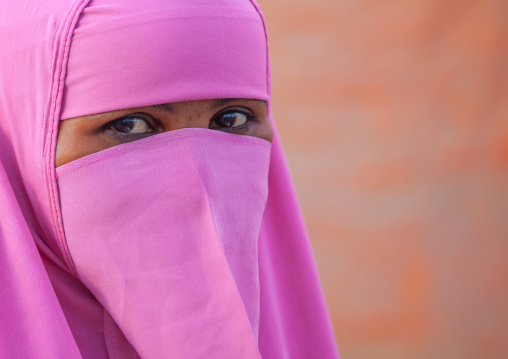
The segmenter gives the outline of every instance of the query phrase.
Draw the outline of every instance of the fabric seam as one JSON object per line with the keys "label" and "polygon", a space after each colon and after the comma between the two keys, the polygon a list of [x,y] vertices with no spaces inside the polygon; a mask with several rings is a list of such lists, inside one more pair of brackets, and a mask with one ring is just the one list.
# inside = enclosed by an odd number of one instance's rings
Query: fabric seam
{"label": "fabric seam", "polygon": [[59,57],[61,62],[58,77],[58,81],[53,106],[53,113],[51,117],[50,150],[50,162],[48,174],[49,176],[52,171],[54,177],[49,180],[52,203],[51,212],[52,210],[53,220],[56,226],[59,245],[67,263],[69,266],[71,271],[77,276],[79,276],[69,252],[63,229],[63,224],[61,223],[57,208],[58,204],[58,198],[57,191],[55,187],[56,183],[56,172],[51,170],[54,166],[51,165],[55,162],[52,158],[55,154],[55,129],[57,121],[56,116],[58,105],[58,100],[61,95],[63,79],[65,73],[64,69],[66,65],[65,56],[67,51],[67,45],[70,48],[69,38],[75,24],[81,12],[83,6],[87,4],[88,0],[81,0],[72,12],[71,19],[68,27],[66,31],[63,47],[63,51]]}

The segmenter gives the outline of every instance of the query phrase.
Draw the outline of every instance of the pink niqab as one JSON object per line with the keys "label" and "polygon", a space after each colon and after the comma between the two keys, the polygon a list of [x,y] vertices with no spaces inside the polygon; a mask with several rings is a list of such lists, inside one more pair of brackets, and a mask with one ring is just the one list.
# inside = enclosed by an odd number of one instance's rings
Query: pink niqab
{"label": "pink niqab", "polygon": [[[54,161],[58,120],[89,114],[176,101],[221,98],[250,98],[270,101],[270,81],[266,37],[261,13],[256,3],[246,0],[176,0],[172,1],[52,0],[41,2],[22,0],[3,3],[0,15],[0,254],[0,358],[127,358],[131,357],[288,358],[338,358],[338,354],[302,220],[277,134],[271,147],[263,140],[202,129],[187,129],[166,133],[93,154],[55,169]],[[153,247],[139,247],[140,227],[117,238],[113,220],[96,227],[113,233],[105,241],[87,242],[88,215],[81,197],[95,204],[114,186],[115,175],[128,171],[138,174],[127,179],[123,191],[151,178],[151,188],[160,187],[162,177],[173,183],[186,179],[180,193],[194,180],[202,181],[202,192],[193,193],[197,204],[204,197],[211,202],[188,210],[213,209],[191,217],[203,219],[191,232],[181,220],[187,201],[174,202],[184,207],[153,204],[165,209],[171,224],[180,223],[170,248],[153,235]],[[250,182],[255,190],[236,193],[248,203],[245,223],[249,222],[250,244],[237,247],[233,238],[242,228],[220,227],[231,211],[239,211],[234,201],[218,197],[223,185],[222,175],[230,181]],[[167,162],[159,159],[148,169],[142,160],[161,152],[187,156],[186,160]],[[161,279],[149,276],[155,263],[171,266]],[[212,150],[214,163],[204,160]],[[108,202],[96,212],[106,213]],[[80,223],[76,202],[84,219]],[[126,246],[117,241],[127,237]],[[142,223],[151,220],[148,212]],[[84,193],[76,191],[82,183]]]}

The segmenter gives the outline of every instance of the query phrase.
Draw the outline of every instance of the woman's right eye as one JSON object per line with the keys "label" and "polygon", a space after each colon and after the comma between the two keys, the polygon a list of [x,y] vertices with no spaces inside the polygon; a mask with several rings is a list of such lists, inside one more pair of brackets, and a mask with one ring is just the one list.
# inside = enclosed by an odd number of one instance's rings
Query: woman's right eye
{"label": "woman's right eye", "polygon": [[108,124],[108,129],[124,134],[142,134],[154,132],[154,128],[152,126],[147,120],[142,117],[138,116],[128,116],[113,121]]}

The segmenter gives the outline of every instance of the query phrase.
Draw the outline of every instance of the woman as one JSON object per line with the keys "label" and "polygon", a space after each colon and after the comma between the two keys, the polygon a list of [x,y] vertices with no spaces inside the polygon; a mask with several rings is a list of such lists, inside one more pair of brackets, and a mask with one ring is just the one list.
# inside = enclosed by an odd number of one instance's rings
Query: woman
{"label": "woman", "polygon": [[278,138],[270,118],[270,82],[265,29],[258,5],[248,0],[155,0],[147,1],[121,0],[33,1],[24,0],[2,4],[0,35],[3,48],[0,54],[0,216],[2,307],[0,358],[336,358],[337,354],[316,272]]}

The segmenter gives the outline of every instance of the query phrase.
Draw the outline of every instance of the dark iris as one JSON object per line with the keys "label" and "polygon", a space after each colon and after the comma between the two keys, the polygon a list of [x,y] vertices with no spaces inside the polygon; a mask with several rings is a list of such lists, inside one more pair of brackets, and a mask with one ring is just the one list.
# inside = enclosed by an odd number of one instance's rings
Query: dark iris
{"label": "dark iris", "polygon": [[232,127],[241,126],[247,122],[247,116],[244,114],[240,112],[229,112],[231,113],[226,113],[221,115],[216,118],[215,119],[216,124],[220,127],[227,127],[225,128]]}
{"label": "dark iris", "polygon": [[132,117],[127,117],[119,119],[114,121],[110,124],[110,128],[116,131],[121,133],[136,134],[141,134],[151,132],[152,129],[148,122],[143,118],[139,116],[130,116]]}
{"label": "dark iris", "polygon": [[135,120],[131,118],[126,118],[115,121],[112,125],[115,131],[127,133],[131,131],[132,131],[133,128],[135,124]]}

